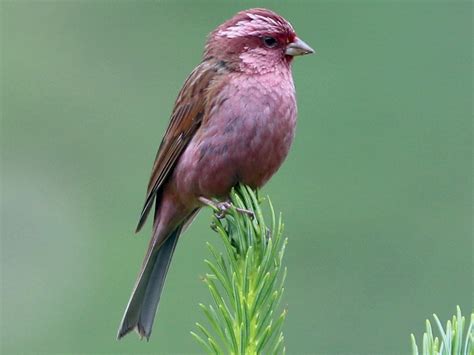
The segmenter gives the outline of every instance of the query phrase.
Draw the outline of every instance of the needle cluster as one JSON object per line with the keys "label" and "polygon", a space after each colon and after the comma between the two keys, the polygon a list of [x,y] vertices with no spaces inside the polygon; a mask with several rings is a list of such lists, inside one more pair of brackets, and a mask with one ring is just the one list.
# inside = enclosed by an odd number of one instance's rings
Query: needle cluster
{"label": "needle cluster", "polygon": [[[208,353],[219,354],[225,353],[236,354],[285,353],[282,326],[287,313],[286,309],[280,310],[279,305],[283,293],[286,269],[281,265],[287,240],[282,237],[283,227],[281,215],[276,219],[272,204],[268,200],[271,222],[270,228],[266,225],[257,193],[247,186],[239,185],[230,193],[232,205],[222,220],[214,216],[211,227],[217,232],[223,245],[221,253],[211,243],[207,244],[212,257],[206,261],[209,271],[204,278],[213,300],[213,305],[199,304],[209,323],[208,328],[196,322],[198,332],[190,332]],[[253,216],[240,212],[235,208],[253,211]]]}
{"label": "needle cluster", "polygon": [[412,347],[412,354],[415,355],[474,355],[474,313],[471,314],[470,322],[467,328],[466,334],[464,336],[465,322],[465,318],[461,313],[460,307],[457,305],[457,314],[453,316],[452,320],[448,320],[444,329],[438,317],[434,313],[433,316],[441,337],[441,340],[433,335],[431,325],[429,320],[426,320],[426,331],[423,335],[422,347],[420,353],[414,336],[411,333]]}

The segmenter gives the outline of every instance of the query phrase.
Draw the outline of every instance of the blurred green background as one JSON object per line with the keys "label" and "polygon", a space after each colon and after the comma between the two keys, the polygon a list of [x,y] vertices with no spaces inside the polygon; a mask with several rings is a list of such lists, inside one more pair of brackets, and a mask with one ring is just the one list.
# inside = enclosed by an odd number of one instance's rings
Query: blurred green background
{"label": "blurred green background", "polygon": [[375,2],[225,2],[40,1],[1,1],[1,154],[2,203],[1,238],[2,295],[1,334],[2,353],[199,353],[201,349],[188,333],[203,318],[197,303],[211,301],[199,277],[205,272],[206,240],[218,240],[209,228],[210,210],[204,211],[183,237],[174,258],[150,343],[138,341],[134,334],[117,343],[116,331],[148,243],[150,227],[136,237],[133,232],[142,205],[151,165],[179,88],[199,60],[207,33],[239,10],[257,6],[269,7],[289,19],[302,38],[317,50],[318,55],[295,59],[294,71],[299,107],[298,135],[288,160],[264,190],[284,216],[289,243],[285,260],[289,270],[285,301],[289,310],[285,331],[288,353],[408,354],[410,332],[420,335],[426,318],[436,311],[442,320],[450,317],[458,303],[466,314],[473,308],[471,152],[472,34],[472,2]]}

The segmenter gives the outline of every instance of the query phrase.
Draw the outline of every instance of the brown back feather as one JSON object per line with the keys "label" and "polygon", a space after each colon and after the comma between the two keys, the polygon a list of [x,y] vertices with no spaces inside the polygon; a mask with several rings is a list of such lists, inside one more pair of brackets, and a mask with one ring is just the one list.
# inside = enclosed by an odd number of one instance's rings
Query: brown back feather
{"label": "brown back feather", "polygon": [[147,190],[145,202],[136,229],[136,233],[140,230],[145,222],[155,199],[166,180],[171,174],[173,169],[184,150],[198,129],[204,119],[208,97],[215,95],[215,90],[219,85],[215,85],[216,80],[220,77],[225,67],[211,58],[209,58],[194,69],[185,82],[179,94],[174,107],[167,130],[158,150],[153,167]]}

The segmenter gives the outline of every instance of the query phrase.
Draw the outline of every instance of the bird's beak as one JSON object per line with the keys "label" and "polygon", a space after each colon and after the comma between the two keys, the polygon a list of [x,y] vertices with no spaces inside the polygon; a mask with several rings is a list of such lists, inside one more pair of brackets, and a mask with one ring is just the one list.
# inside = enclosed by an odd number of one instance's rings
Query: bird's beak
{"label": "bird's beak", "polygon": [[297,56],[302,55],[311,54],[315,52],[310,46],[300,39],[300,38],[296,37],[293,42],[289,43],[286,48],[285,54],[291,56]]}

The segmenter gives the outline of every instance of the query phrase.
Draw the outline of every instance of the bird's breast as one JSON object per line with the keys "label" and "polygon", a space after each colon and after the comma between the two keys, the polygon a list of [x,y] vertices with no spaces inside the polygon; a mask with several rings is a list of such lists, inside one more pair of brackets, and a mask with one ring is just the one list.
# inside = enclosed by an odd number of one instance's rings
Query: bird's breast
{"label": "bird's breast", "polygon": [[272,176],[281,165],[288,153],[295,133],[296,115],[296,103],[293,83],[290,73],[289,77],[279,78],[270,77],[256,78],[237,77],[226,86],[209,104],[208,118],[203,124],[185,152],[179,169],[187,172],[182,174],[183,188],[192,188],[197,195],[214,196],[222,196],[227,194],[232,186],[239,182],[255,187],[260,187]]}

